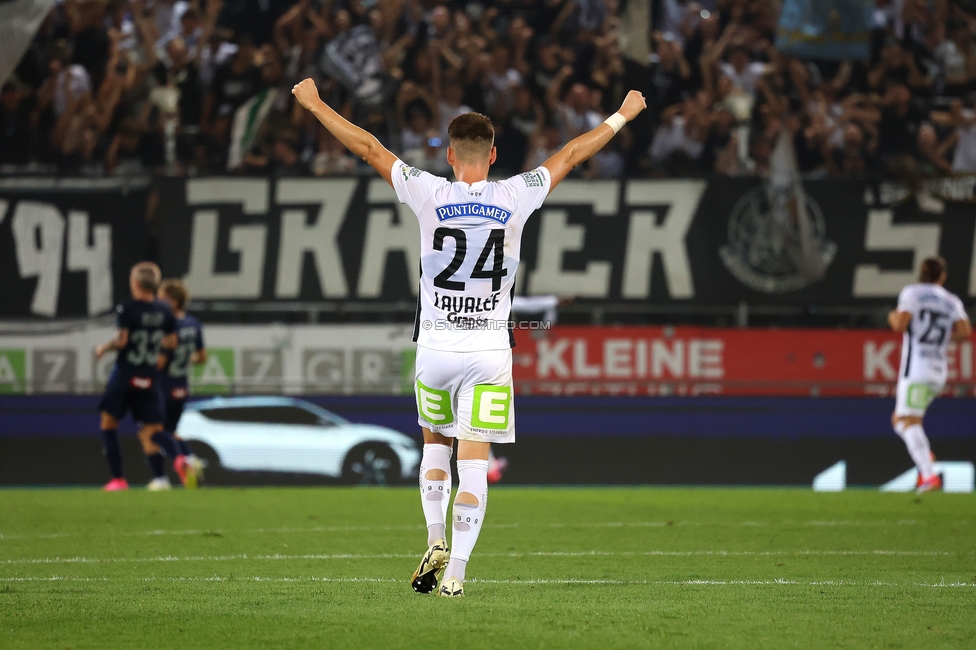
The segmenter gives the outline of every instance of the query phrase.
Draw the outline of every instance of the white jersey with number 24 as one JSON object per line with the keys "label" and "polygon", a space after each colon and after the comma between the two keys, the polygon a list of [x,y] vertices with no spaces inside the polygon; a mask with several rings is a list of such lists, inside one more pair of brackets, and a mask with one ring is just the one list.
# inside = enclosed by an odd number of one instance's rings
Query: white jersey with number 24
{"label": "white jersey with number 24", "polygon": [[397,161],[392,170],[393,185],[399,201],[409,206],[418,217],[421,235],[421,277],[414,339],[420,346],[443,351],[468,352],[508,349],[513,345],[508,325],[511,309],[511,297],[519,263],[522,231],[527,218],[542,204],[549,192],[551,180],[548,170],[543,167],[500,181],[480,181],[473,184],[453,182]]}
{"label": "white jersey with number 24", "polygon": [[899,295],[897,311],[911,314],[910,326],[903,336],[899,381],[924,382],[940,385],[945,383],[948,371],[947,366],[946,350],[951,338],[955,321],[969,320],[961,300],[941,286],[933,283],[917,283],[906,286]]}

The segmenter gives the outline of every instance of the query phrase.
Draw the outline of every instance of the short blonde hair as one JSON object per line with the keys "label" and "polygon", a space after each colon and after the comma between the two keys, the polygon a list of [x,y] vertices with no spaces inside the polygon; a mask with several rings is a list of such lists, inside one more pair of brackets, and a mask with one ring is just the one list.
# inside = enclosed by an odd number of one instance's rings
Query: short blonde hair
{"label": "short blonde hair", "polygon": [[161,272],[159,266],[153,262],[145,261],[135,264],[132,268],[131,275],[135,280],[137,285],[141,289],[155,294],[161,282]]}

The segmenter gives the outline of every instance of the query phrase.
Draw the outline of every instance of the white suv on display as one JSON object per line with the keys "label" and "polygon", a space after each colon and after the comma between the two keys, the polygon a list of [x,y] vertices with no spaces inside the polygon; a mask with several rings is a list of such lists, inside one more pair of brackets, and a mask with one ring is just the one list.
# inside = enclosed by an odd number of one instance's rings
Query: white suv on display
{"label": "white suv on display", "polygon": [[227,397],[188,402],[177,428],[177,434],[190,443],[196,453],[208,461],[212,470],[217,468],[234,472],[318,475],[335,478],[346,484],[392,484],[416,479],[421,453],[413,439],[395,430],[371,424],[353,424],[337,415],[304,400],[282,397]]}

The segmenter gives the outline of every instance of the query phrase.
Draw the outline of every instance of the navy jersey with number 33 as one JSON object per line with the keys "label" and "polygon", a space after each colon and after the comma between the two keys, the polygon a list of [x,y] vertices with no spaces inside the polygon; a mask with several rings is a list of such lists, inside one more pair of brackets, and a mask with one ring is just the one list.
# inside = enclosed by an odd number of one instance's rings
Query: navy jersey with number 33
{"label": "navy jersey with number 33", "polygon": [[116,310],[116,327],[128,331],[128,340],[126,346],[119,351],[116,360],[116,371],[126,378],[137,377],[155,378],[158,374],[157,361],[163,339],[175,331],[175,318],[169,306],[160,300],[149,302],[130,300],[119,305]]}

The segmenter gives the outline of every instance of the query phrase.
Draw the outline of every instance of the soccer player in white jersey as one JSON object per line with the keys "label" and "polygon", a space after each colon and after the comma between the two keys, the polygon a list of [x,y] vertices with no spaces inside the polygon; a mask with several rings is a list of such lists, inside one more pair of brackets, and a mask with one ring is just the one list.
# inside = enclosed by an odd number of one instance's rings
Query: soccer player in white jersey
{"label": "soccer player in white jersey", "polygon": [[[478,113],[461,114],[450,123],[447,156],[458,182],[452,182],[404,164],[369,133],[347,121],[322,101],[313,81],[308,78],[295,86],[292,93],[345,147],[371,165],[393,187],[399,200],[418,215],[421,234],[421,277],[415,331],[417,345],[415,389],[424,442],[420,473],[421,498],[428,529],[428,549],[412,579],[413,589],[424,594],[435,590],[446,565],[446,577],[437,593],[443,596],[462,596],[466,565],[478,538],[486,510],[489,444],[514,442],[515,434],[511,367],[513,342],[509,325],[512,292],[520,256],[520,241],[525,221],[572,169],[598,152],[629,121],[647,107],[642,94],[630,90],[619,111],[591,131],[576,138],[538,168],[496,183],[487,180],[490,165],[496,160],[492,121]],[[446,542],[446,518],[451,489],[450,457],[457,437],[459,486],[452,513],[453,530],[450,551]]]}
{"label": "soccer player in white jersey", "polygon": [[947,378],[947,365],[946,350],[949,343],[967,340],[973,331],[961,300],[942,287],[947,277],[946,261],[939,257],[925,259],[921,266],[918,283],[906,286],[900,293],[897,308],[888,314],[888,323],[895,332],[903,333],[900,370],[897,386],[896,406],[892,421],[895,432],[903,439],[919,473],[918,493],[937,490],[942,487],[941,478],[934,472],[932,455],[928,439],[922,426],[923,417],[929,405],[942,390]]}

